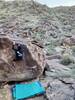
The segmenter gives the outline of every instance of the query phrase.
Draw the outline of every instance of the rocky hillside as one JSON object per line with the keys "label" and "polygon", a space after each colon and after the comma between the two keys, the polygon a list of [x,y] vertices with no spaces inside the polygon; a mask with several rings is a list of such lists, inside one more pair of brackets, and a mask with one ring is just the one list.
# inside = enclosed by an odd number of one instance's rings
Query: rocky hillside
{"label": "rocky hillside", "polygon": [[[49,8],[45,5],[42,5],[36,2],[31,2],[31,0],[18,0],[11,2],[4,2],[0,0],[0,36],[7,35],[10,37],[18,39],[16,38],[26,39],[24,38],[29,37],[29,39],[33,39],[39,41],[39,43],[41,43],[44,48],[44,50],[46,58],[46,63],[47,61],[46,67],[45,78],[42,78],[40,79],[45,88],[46,86],[47,98],[50,100],[75,100],[75,7],[65,7]],[[3,100],[3,98],[1,99]]]}
{"label": "rocky hillside", "polygon": [[32,0],[27,1],[27,0],[22,1],[24,0],[16,0],[18,1],[8,2],[4,2],[0,1],[1,2],[0,5],[0,33],[12,35],[13,37],[16,36],[23,37],[25,36],[25,32],[29,32],[27,33],[32,34],[32,37],[38,39],[36,40],[41,40],[43,41],[43,45],[47,47],[47,48],[51,48],[47,51],[50,53],[52,53],[54,46],[60,45],[61,39],[63,39],[65,36],[70,35],[74,35],[74,30],[75,32],[74,28],[75,22],[74,23],[75,17],[74,18],[75,14],[75,10],[74,12],[75,7],[64,7],[52,8],[48,8],[47,6],[39,4],[40,3],[34,3],[30,1]]}

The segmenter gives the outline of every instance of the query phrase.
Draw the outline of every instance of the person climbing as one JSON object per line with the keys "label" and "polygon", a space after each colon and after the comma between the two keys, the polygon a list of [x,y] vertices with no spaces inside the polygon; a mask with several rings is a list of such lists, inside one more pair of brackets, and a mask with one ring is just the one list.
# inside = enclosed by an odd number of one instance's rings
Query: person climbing
{"label": "person climbing", "polygon": [[23,58],[23,49],[21,44],[15,44],[13,45],[13,49],[15,52],[15,59],[13,60],[22,60]]}

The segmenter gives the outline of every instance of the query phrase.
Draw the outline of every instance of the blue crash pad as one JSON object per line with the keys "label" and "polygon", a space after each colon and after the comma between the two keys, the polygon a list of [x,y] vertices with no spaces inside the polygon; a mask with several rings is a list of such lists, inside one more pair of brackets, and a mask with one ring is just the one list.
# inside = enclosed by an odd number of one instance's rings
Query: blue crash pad
{"label": "blue crash pad", "polygon": [[39,81],[30,83],[26,84],[28,83],[24,84],[16,84],[12,89],[12,93],[14,100],[19,100],[22,99],[20,100],[25,99],[32,97],[36,95],[43,94],[45,93],[45,89],[44,89]]}

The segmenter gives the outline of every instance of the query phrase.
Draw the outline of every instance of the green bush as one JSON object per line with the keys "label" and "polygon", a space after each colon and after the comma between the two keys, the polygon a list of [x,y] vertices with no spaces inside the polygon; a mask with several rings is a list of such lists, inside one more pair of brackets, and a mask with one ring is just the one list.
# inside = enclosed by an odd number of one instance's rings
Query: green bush
{"label": "green bush", "polygon": [[51,55],[53,55],[55,51],[54,50],[54,46],[50,44],[44,47],[46,48],[48,54]]}
{"label": "green bush", "polygon": [[75,46],[72,46],[72,50],[74,56],[75,54]]}
{"label": "green bush", "polygon": [[75,52],[75,46],[72,46],[72,51]]}
{"label": "green bush", "polygon": [[69,64],[74,62],[74,61],[69,55],[65,55],[62,57],[61,64],[65,65],[69,65]]}

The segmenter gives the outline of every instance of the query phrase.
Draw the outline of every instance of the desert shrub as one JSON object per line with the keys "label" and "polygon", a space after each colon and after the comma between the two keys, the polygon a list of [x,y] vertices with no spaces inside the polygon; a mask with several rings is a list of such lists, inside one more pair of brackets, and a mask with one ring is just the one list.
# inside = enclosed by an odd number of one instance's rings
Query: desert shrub
{"label": "desert shrub", "polygon": [[72,46],[72,51],[75,52],[75,46]]}
{"label": "desert shrub", "polygon": [[69,55],[65,55],[62,57],[61,64],[65,65],[69,65],[70,63],[74,63],[74,61]]}
{"label": "desert shrub", "polygon": [[73,46],[72,49],[73,54],[75,57],[75,46]]}
{"label": "desert shrub", "polygon": [[36,39],[40,40],[44,39],[44,32],[35,32],[33,35]]}
{"label": "desert shrub", "polygon": [[50,44],[46,46],[45,47],[45,48],[47,52],[47,54],[52,55],[55,53],[54,48],[54,46]]}

